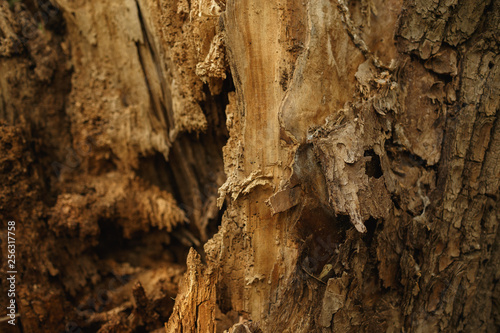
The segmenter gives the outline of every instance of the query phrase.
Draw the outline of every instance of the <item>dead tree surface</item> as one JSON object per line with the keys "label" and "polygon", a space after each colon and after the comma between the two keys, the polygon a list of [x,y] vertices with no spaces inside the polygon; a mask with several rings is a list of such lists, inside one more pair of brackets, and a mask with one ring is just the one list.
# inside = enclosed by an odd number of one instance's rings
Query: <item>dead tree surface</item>
{"label": "dead tree surface", "polygon": [[[9,219],[17,221],[18,332],[364,332],[496,332],[500,327],[500,241],[498,231],[500,212],[499,43],[500,1],[310,0],[306,1],[230,0],[104,0],[98,1],[26,0],[0,2],[0,224],[5,231]],[[8,301],[6,293],[0,294],[2,304]],[[2,272],[2,290],[8,289]],[[1,329],[13,329],[2,321]]]}

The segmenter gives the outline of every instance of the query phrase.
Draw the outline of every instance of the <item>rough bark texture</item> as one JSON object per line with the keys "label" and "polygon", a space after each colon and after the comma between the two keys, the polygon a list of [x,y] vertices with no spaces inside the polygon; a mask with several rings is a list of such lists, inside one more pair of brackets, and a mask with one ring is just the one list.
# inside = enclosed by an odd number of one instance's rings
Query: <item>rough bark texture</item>
{"label": "rough bark texture", "polygon": [[500,1],[310,0],[306,1],[230,0],[103,0],[99,1],[37,0],[0,2],[0,181],[0,218],[4,231],[8,220],[18,221],[18,309],[22,332],[134,332],[379,332],[498,331],[500,327],[500,202],[499,53]]}

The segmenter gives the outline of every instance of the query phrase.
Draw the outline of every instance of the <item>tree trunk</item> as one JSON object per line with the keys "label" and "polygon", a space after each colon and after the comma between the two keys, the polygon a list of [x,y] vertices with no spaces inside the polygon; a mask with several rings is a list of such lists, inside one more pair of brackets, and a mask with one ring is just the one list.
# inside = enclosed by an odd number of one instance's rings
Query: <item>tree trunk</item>
{"label": "tree trunk", "polygon": [[[346,332],[369,331],[377,332],[498,331],[500,327],[500,203],[499,52],[500,2],[343,0],[274,1],[256,0],[103,0],[99,1],[27,0],[0,2],[0,180],[0,212],[3,244],[7,244],[7,221],[16,221],[17,316],[15,328],[4,320],[0,325],[18,332]],[[1,304],[10,304],[6,292],[1,292]],[[9,290],[4,272],[1,290]],[[7,257],[6,245],[2,245],[2,259]],[[8,271],[7,260],[3,260],[2,272]]]}

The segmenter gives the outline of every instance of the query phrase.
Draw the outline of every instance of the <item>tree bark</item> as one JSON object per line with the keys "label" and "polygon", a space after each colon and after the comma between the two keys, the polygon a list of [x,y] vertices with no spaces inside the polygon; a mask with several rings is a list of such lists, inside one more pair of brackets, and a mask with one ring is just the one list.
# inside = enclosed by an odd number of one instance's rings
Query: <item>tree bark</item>
{"label": "tree bark", "polygon": [[0,214],[3,231],[8,220],[17,220],[19,285],[16,299],[23,332],[86,331],[113,332],[151,331],[160,332],[380,332],[497,331],[500,326],[500,243],[498,227],[500,207],[499,49],[500,1],[469,2],[334,0],[283,1],[247,0],[137,0],[57,1],[11,1],[0,4],[0,122],[1,167]]}

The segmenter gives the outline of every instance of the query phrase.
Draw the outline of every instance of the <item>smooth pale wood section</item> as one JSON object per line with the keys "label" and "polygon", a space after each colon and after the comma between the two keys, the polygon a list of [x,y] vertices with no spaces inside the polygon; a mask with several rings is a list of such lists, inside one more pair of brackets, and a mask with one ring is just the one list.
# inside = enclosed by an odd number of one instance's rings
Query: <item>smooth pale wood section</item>
{"label": "smooth pale wood section", "polygon": [[[255,171],[261,170],[263,174],[270,176],[270,186],[259,187],[242,200],[243,209],[241,219],[248,219],[246,231],[251,237],[251,246],[254,250],[253,265],[247,267],[252,276],[264,277],[245,289],[244,308],[257,320],[268,310],[263,308],[268,302],[271,285],[267,281],[275,268],[278,249],[274,241],[279,232],[280,223],[277,216],[272,216],[269,207],[264,204],[279,183],[281,170],[277,164],[280,156],[278,111],[284,93],[279,84],[279,66],[282,56],[282,48],[279,42],[279,33],[282,28],[278,6],[275,2],[260,0],[258,1],[228,1],[224,20],[229,60],[235,81],[238,97],[238,111],[242,117],[244,125],[241,141],[244,148],[242,172],[245,178]],[[235,262],[235,266],[243,264]]]}

